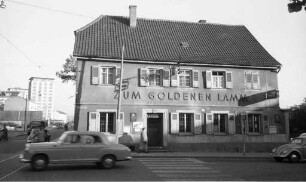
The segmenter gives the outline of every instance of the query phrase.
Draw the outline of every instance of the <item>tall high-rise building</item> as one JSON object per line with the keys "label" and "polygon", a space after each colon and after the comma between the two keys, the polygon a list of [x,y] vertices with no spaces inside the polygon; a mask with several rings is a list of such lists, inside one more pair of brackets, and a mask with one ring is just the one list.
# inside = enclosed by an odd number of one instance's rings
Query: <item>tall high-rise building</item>
{"label": "tall high-rise building", "polygon": [[54,80],[55,79],[51,78],[32,77],[28,80],[30,80],[29,85],[29,99],[37,104],[38,110],[43,111],[43,118],[48,119],[52,119],[53,109],[53,98],[54,84]]}

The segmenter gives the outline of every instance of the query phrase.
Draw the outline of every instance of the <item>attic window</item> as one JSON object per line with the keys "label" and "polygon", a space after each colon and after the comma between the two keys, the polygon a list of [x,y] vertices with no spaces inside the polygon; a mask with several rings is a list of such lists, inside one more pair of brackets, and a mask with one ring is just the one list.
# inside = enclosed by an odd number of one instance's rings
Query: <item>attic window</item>
{"label": "attic window", "polygon": [[190,45],[186,42],[180,42],[180,46],[184,48],[190,47],[188,46]]}

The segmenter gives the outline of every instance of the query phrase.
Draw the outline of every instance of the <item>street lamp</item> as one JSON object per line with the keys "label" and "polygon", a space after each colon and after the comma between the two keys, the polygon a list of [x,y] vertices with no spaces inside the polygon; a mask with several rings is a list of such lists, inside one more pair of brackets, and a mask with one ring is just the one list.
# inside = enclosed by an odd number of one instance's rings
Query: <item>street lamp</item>
{"label": "street lamp", "polygon": [[0,7],[4,9],[6,6],[4,3],[4,0],[1,0],[1,2]]}

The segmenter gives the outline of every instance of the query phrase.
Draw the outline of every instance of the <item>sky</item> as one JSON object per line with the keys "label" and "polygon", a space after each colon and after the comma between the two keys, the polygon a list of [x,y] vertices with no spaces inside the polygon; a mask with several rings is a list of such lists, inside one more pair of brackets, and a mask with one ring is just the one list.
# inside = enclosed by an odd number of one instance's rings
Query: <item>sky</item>
{"label": "sky", "polygon": [[62,83],[55,73],[61,70],[66,58],[72,55],[75,38],[74,31],[84,26],[102,15],[129,16],[129,5],[137,5],[137,17],[153,19],[159,19],[195,22],[206,19],[208,23],[214,23],[234,25],[244,25],[260,43],[282,66],[281,70],[278,74],[278,81],[280,97],[280,108],[286,108],[301,104],[306,96],[306,11],[303,10],[297,13],[289,13],[287,9],[288,0],[220,0],[216,1],[206,0],[91,0],[4,0],[6,9],[0,8],[0,91],[15,87],[28,88],[29,77],[46,77],[55,79],[54,102],[54,109],[64,112],[73,117],[75,97],[75,85],[71,83]]}

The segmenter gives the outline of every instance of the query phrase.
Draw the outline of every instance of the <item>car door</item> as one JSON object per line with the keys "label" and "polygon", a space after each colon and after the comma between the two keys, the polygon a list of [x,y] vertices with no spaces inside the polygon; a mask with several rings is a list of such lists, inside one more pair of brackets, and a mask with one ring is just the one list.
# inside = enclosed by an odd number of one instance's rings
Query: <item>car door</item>
{"label": "car door", "polygon": [[50,152],[50,160],[52,160],[52,162],[71,162],[71,163],[79,161],[82,152],[81,147],[80,135],[76,134],[68,134],[64,140],[63,142],[55,144]]}
{"label": "car door", "polygon": [[82,160],[87,161],[91,161],[89,162],[95,161],[99,161],[101,156],[100,152],[103,147],[102,141],[101,140],[98,136],[88,134],[90,135],[83,135],[81,136],[82,146],[81,145],[82,151]]}

